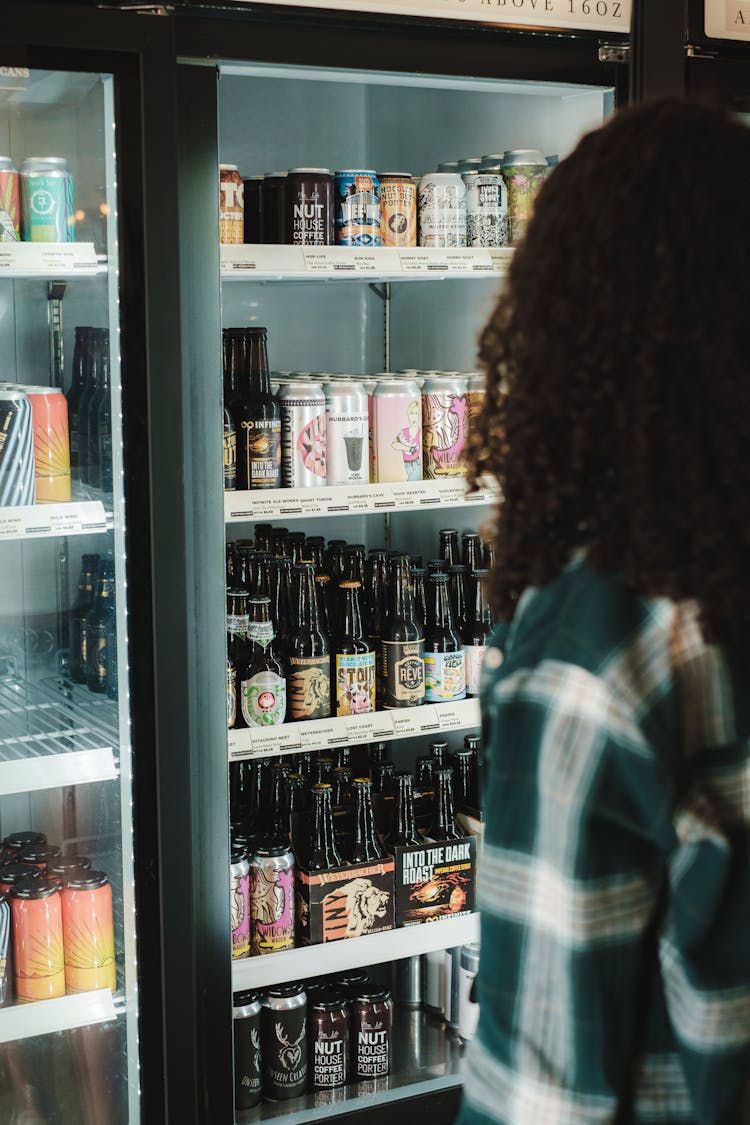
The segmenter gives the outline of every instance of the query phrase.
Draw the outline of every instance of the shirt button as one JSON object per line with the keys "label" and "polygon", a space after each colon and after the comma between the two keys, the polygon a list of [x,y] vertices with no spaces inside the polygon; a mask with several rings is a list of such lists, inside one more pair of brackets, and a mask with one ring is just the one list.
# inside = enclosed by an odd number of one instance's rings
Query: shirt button
{"label": "shirt button", "polygon": [[485,667],[489,668],[490,670],[499,668],[503,663],[504,657],[502,651],[494,647],[488,649],[485,655],[484,660]]}

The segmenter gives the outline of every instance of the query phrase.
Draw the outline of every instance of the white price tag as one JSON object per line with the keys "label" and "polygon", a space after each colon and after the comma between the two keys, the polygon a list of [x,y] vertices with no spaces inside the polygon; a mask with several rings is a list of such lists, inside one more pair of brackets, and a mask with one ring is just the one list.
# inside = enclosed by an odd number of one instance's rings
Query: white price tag
{"label": "white price tag", "polygon": [[0,511],[0,539],[13,539],[22,537],[25,532],[25,522],[24,515],[25,509],[19,508],[2,508]]}
{"label": "white price tag", "polygon": [[461,713],[456,710],[451,704],[438,704],[438,718],[439,726],[441,731],[448,731],[461,729],[464,724],[464,719]]}
{"label": "white price tag", "polygon": [[449,272],[491,273],[493,268],[490,255],[487,249],[474,248],[445,250]]}
{"label": "white price tag", "polygon": [[35,277],[82,275],[94,275],[98,270],[98,262],[93,243],[61,243],[20,242],[0,244],[0,274],[8,276]]}
{"label": "white price tag", "polygon": [[389,274],[401,272],[398,253],[393,248],[377,247],[369,248],[335,246],[331,247],[303,247],[303,252],[306,269],[312,273],[325,273],[344,276],[348,274]]}
{"label": "white price tag", "polygon": [[30,538],[50,536],[99,533],[106,530],[106,518],[103,503],[96,501],[89,502],[49,504],[0,509],[0,539]]}
{"label": "white price tag", "polygon": [[431,272],[444,273],[449,272],[447,250],[436,250],[432,248],[417,248],[413,249],[404,249],[400,251],[401,266],[404,273],[427,273]]}
{"label": "white price tag", "polygon": [[283,753],[301,749],[301,740],[299,731],[295,729],[296,724],[283,724],[279,726],[265,728],[259,727],[250,728],[249,733],[250,744],[253,754],[276,752]]}
{"label": "white price tag", "polygon": [[491,262],[491,267],[494,272],[501,274],[507,273],[511,264],[514,252],[514,248],[510,247],[494,248],[488,250]]}
{"label": "white price tag", "polygon": [[305,263],[301,248],[284,245],[266,245],[232,244],[220,246],[221,271],[224,275],[232,277],[252,276],[256,274],[277,276],[305,273]]}
{"label": "white price tag", "polygon": [[300,737],[302,749],[306,751],[326,748],[333,745],[346,745],[347,735],[339,720],[333,719],[323,719],[316,721],[300,724]]}
{"label": "white price tag", "polygon": [[394,733],[394,724],[390,712],[378,712],[359,716],[354,716],[346,718],[347,732],[347,742],[361,743],[374,740],[392,738]]}

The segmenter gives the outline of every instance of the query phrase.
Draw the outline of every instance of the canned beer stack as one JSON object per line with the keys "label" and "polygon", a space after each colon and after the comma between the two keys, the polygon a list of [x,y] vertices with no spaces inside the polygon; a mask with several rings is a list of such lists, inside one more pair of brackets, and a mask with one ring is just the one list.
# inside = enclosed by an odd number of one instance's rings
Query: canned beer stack
{"label": "canned beer stack", "polygon": [[498,247],[517,244],[523,236],[536,198],[549,169],[549,160],[539,150],[523,149],[446,163],[416,179],[408,172],[377,172],[372,169],[346,169],[333,173],[327,168],[304,167],[242,178],[236,165],[226,164],[219,166],[220,206],[220,242],[227,244],[254,243],[306,246],[405,247]]}
{"label": "canned beer stack", "polygon": [[255,527],[255,539],[227,544],[227,703],[229,728],[278,725],[284,722],[363,714],[433,703],[453,702],[478,694],[481,665],[493,623],[486,593],[487,568],[494,564],[494,548],[472,531],[464,532],[460,542],[457,528],[441,529],[437,555],[424,566],[424,558],[353,544],[260,524]]}
{"label": "canned beer stack", "polygon": [[91,859],[81,855],[62,854],[60,847],[48,844],[46,834],[39,832],[19,832],[4,838],[0,860],[0,1006],[51,999],[69,994],[116,987],[116,974],[111,885],[104,871],[92,869]]}
{"label": "canned beer stack", "polygon": [[75,240],[74,184],[65,159],[60,157],[28,158],[22,162],[20,175],[10,157],[0,155],[0,242],[67,242]]}
{"label": "canned beer stack", "polygon": [[413,370],[356,378],[331,374],[287,373],[275,376],[276,394],[268,366],[266,330],[262,328],[230,328],[224,330],[224,486],[226,491],[285,487],[310,488],[338,485],[449,479],[466,475],[465,450],[472,422],[481,412],[484,400],[484,379],[480,374]]}

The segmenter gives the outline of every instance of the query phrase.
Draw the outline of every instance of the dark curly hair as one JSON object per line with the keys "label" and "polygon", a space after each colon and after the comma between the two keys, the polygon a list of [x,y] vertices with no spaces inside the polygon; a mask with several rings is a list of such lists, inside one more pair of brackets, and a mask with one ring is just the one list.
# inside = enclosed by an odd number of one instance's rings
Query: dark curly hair
{"label": "dark curly hair", "polygon": [[504,496],[497,518],[497,562],[491,592],[497,616],[509,620],[525,586],[549,583],[565,566],[576,548],[586,548],[588,561],[597,572],[622,572],[629,588],[642,597],[697,598],[705,636],[724,642],[750,636],[750,130],[719,110],[672,98],[619,111],[607,125],[587,135],[545,182],[526,238],[515,254],[507,284],[482,335],[480,357],[487,373],[487,405],[471,444],[474,479],[485,472],[497,477]]}

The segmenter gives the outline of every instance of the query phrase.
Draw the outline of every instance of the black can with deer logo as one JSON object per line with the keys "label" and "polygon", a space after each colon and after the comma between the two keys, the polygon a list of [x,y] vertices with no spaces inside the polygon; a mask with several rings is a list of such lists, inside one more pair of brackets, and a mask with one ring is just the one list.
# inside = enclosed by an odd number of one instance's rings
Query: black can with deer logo
{"label": "black can with deer logo", "polygon": [[303,986],[299,983],[274,986],[267,991],[262,1001],[261,1025],[262,1033],[263,1096],[270,1101],[279,1101],[297,1097],[306,1092],[307,1084],[307,999]]}
{"label": "black can with deer logo", "polygon": [[234,992],[233,1003],[234,1060],[235,1096],[235,1107],[239,1110],[253,1107],[260,1102],[262,1091],[261,1016],[260,994],[254,991]]}

